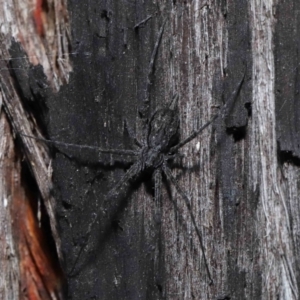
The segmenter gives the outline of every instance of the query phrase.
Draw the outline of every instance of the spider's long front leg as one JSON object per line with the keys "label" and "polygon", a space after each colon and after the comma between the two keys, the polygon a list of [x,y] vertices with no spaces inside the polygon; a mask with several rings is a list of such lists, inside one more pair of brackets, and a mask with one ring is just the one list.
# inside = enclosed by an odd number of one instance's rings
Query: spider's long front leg
{"label": "spider's long front leg", "polygon": [[219,114],[217,114],[209,121],[198,130],[193,132],[190,136],[181,142],[179,143],[175,146],[171,148],[170,153],[176,153],[178,149],[182,147],[189,142],[195,138],[207,127],[214,121],[219,117]]}
{"label": "spider's long front leg", "polygon": [[184,200],[189,211],[191,218],[193,224],[199,240],[201,249],[202,251],[206,269],[210,284],[214,283],[213,282],[210,271],[209,269],[207,260],[203,243],[202,235],[196,223],[195,218],[192,212],[192,208],[191,207],[190,202],[187,196],[181,188],[177,181],[173,175],[170,169],[164,164],[162,168],[163,168],[164,173],[169,181],[173,184],[178,192]]}
{"label": "spider's long front leg", "polygon": [[20,133],[19,132],[20,136],[22,136],[40,141],[45,142],[43,143],[61,146],[68,147],[83,149],[88,149],[95,150],[101,153],[110,154],[120,155],[137,156],[139,155],[139,151],[130,150],[116,149],[103,149],[99,147],[95,146],[84,145],[80,145],[71,143],[67,143],[59,141],[54,141],[39,137],[32,136]]}
{"label": "spider's long front leg", "polygon": [[149,111],[149,106],[150,90],[152,85],[154,70],[154,66],[156,59],[158,51],[159,45],[160,45],[164,29],[166,23],[166,19],[162,25],[159,32],[153,51],[151,57],[148,70],[147,81],[146,87],[145,94],[141,107],[139,108],[139,112],[143,118],[147,115],[148,117]]}
{"label": "spider's long front leg", "polygon": [[195,131],[191,134],[185,139],[181,142],[171,148],[170,153],[176,153],[178,149],[179,149],[195,138],[207,127],[212,123],[220,116],[221,116],[225,113],[227,108],[231,108],[234,101],[238,96],[245,78],[246,70],[245,71],[243,77],[239,83],[238,87],[234,90],[229,99],[222,108],[216,115],[214,115],[212,119],[205,124],[199,129]]}
{"label": "spider's long front leg", "polygon": [[157,40],[156,41],[154,49],[152,53],[149,65],[148,75],[147,78],[147,82],[146,93],[144,101],[147,103],[149,100],[149,95],[151,86],[151,82],[154,71],[154,64],[157,56],[159,45],[160,45],[166,21],[163,21],[163,23],[160,29]]}

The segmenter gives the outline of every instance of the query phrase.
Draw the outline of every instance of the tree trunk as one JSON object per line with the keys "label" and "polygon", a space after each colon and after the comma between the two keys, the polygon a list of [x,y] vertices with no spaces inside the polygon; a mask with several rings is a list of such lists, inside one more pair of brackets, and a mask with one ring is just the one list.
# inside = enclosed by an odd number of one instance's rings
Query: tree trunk
{"label": "tree trunk", "polygon": [[[39,39],[32,43],[35,50],[41,47],[54,63],[44,64],[45,79],[40,68],[30,66],[17,43],[9,41],[13,31],[6,30],[4,36],[6,43],[1,46],[4,60],[13,57],[8,67],[1,67],[0,80],[4,109],[1,116],[11,125],[2,126],[4,134],[0,144],[11,149],[2,165],[7,166],[19,156],[19,162],[12,165],[17,176],[29,168],[47,213],[57,256],[64,271],[68,299],[298,299],[299,274],[298,229],[300,218],[297,207],[299,163],[298,125],[298,27],[298,3],[292,1],[281,3],[255,0],[217,1],[69,1],[67,6],[70,17],[71,40],[69,45],[66,6],[55,1],[53,7],[44,0],[32,20]],[[95,146],[104,149],[136,149],[130,131],[140,141],[146,138],[144,129],[155,111],[167,105],[175,94],[179,95],[180,139],[184,139],[219,113],[219,117],[198,136],[180,149],[181,158],[169,163],[173,174],[187,196],[204,244],[202,248],[185,201],[167,177],[163,178],[162,199],[158,212],[154,197],[154,183],[150,172],[141,174],[109,198],[108,193],[130,169],[131,163],[125,155],[106,154],[90,148],[48,143],[27,137],[22,134],[39,137],[70,144]],[[0,216],[8,245],[0,254],[7,270],[0,282],[8,283],[12,269],[17,277],[22,276],[22,251],[11,229],[4,225],[19,212],[12,209],[14,201],[3,200],[1,206],[9,205],[12,215]],[[27,48],[23,32],[15,37],[27,51],[30,62],[38,54]],[[0,183],[3,199],[12,199],[14,194],[7,184]],[[18,283],[17,279],[7,288],[0,287],[8,294],[14,292]],[[11,178],[6,167],[1,167],[3,181]],[[15,258],[8,262],[6,251],[10,246]],[[150,63],[157,41],[158,46],[153,68]],[[17,152],[13,147],[11,130],[15,132]],[[22,150],[28,165],[20,164]],[[67,50],[72,62],[72,72],[67,60]],[[33,37],[33,32],[29,31],[28,39]],[[238,85],[244,77],[240,90]]]}

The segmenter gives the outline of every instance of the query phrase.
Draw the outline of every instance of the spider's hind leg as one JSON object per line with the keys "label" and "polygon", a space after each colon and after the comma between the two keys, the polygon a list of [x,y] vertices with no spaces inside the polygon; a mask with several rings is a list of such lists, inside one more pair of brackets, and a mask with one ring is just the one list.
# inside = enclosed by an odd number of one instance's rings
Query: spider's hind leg
{"label": "spider's hind leg", "polygon": [[164,244],[162,240],[163,239],[162,228],[162,170],[159,168],[154,171],[152,177],[154,184],[154,198],[155,204],[154,217],[156,236],[156,242],[154,261],[154,270],[156,285],[161,289],[163,289],[164,283],[164,268],[165,264],[164,259]]}
{"label": "spider's hind leg", "polygon": [[161,223],[161,209],[162,205],[161,201],[162,187],[162,173],[160,169],[156,169],[153,174],[154,190],[155,209],[155,222],[157,223]]}
{"label": "spider's hind leg", "polygon": [[[108,200],[112,201],[114,196],[115,197],[119,197],[123,188],[129,184],[131,180],[132,180],[139,175],[141,171],[141,167],[140,162],[135,162],[117,183],[108,193],[106,197],[107,202]],[[102,208],[103,207],[99,207],[97,211],[94,213],[94,217],[92,221],[90,223],[88,229],[85,234],[83,238],[84,243],[83,243],[78,252],[78,254],[73,264],[69,273],[68,272],[68,276],[72,276],[76,275],[79,270],[75,272],[75,270],[83,252],[87,246],[88,244],[89,239],[96,224],[99,219],[99,215]],[[105,233],[111,225],[110,222],[105,228]]]}
{"label": "spider's hind leg", "polygon": [[188,209],[193,224],[198,238],[203,256],[205,266],[207,274],[209,280],[209,284],[213,284],[213,280],[210,272],[208,264],[204,247],[202,235],[196,223],[196,222],[191,206],[190,201],[185,193],[176,180],[171,171],[164,163],[163,167],[163,171],[168,180],[174,185],[177,191],[181,196],[184,200]]}

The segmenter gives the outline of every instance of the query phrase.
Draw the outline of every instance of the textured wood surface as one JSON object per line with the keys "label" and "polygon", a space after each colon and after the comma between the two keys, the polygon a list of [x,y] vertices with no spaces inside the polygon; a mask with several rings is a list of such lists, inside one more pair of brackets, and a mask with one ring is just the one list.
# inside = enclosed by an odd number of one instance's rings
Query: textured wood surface
{"label": "textured wood surface", "polygon": [[[59,267],[60,243],[54,209],[55,205],[51,192],[52,185],[51,178],[52,171],[49,151],[42,145],[31,139],[27,139],[19,134],[20,132],[35,135],[41,132],[45,118],[43,101],[39,102],[49,85],[56,90],[62,82],[67,82],[64,72],[68,73],[68,58],[62,64],[63,52],[68,37],[64,31],[66,18],[61,17],[59,23],[57,19],[63,10],[63,2],[47,3],[43,1],[43,8],[33,1],[0,1],[1,26],[0,73],[1,99],[0,103],[1,129],[1,193],[2,197],[1,206],[1,234],[3,241],[1,249],[0,299],[62,299],[62,274]],[[42,64],[44,68],[38,67],[38,63]],[[33,111],[39,111],[34,117]],[[47,82],[43,70],[47,76]]]}
{"label": "textured wood surface", "polygon": [[[120,157],[115,164],[112,156],[100,154],[96,151],[60,146],[48,153],[41,142],[28,139],[22,149],[33,148],[46,157],[40,162],[36,155],[24,157],[25,161],[43,165],[32,169],[34,174],[40,174],[35,170],[48,170],[54,176],[42,179],[34,175],[51,222],[58,223],[59,239],[55,235],[55,226],[51,226],[57,248],[61,250],[69,299],[299,299],[299,294],[299,181],[299,100],[298,77],[299,61],[299,10],[296,1],[281,2],[252,0],[216,1],[70,1],[68,3],[69,20],[64,6],[44,20],[45,3],[39,1],[33,11],[32,23],[41,40],[48,45],[54,43],[64,56],[56,54],[54,62],[43,65],[49,82],[48,87],[31,85],[42,74],[40,69],[30,73],[24,63],[13,75],[20,86],[14,91],[2,89],[2,101],[17,98],[20,104],[33,91],[37,91],[41,105],[22,110],[20,122],[16,121],[14,106],[5,110],[11,128],[35,135],[40,131],[47,138],[64,142],[108,148],[130,149],[134,147],[125,128],[125,122],[141,140],[143,123],[140,117],[142,109],[147,117],[178,93],[182,139],[207,122],[222,108],[245,74],[245,78],[239,96],[223,117],[219,118],[197,138],[181,149],[182,159],[174,166],[173,173],[190,199],[194,215],[203,237],[206,255],[214,283],[209,285],[202,252],[185,203],[175,189],[164,180],[160,224],[155,216],[151,176],[143,175],[117,198],[106,199],[107,193],[127,170],[130,164]],[[155,70],[150,91],[150,106],[143,106],[150,58],[162,23],[166,22],[155,65]],[[1,217],[1,235],[7,236],[7,246],[2,257],[17,250],[10,228],[4,226],[11,217],[4,208]],[[16,278],[21,275],[17,259],[11,259],[12,264],[0,281],[2,285],[17,286],[17,280],[8,280],[13,269]],[[20,57],[17,44],[2,49],[6,56]],[[4,37],[7,42],[15,32],[6,21]],[[84,237],[97,212],[97,221],[88,239]],[[0,143],[13,150],[13,140],[2,137]],[[3,199],[9,199],[11,191],[2,183]],[[27,30],[25,26],[15,38],[22,43]],[[63,23],[51,19],[63,10]],[[10,75],[0,72],[1,87]],[[72,73],[65,54],[71,53]],[[55,214],[48,209],[49,203],[55,204]],[[32,53],[27,49],[29,57],[36,57],[39,51]],[[47,184],[49,196],[40,189]],[[23,82],[27,77],[32,79],[27,87]],[[62,39],[50,39],[62,32]],[[31,124],[22,118],[29,114]],[[40,42],[34,43],[34,49],[39,50]],[[21,165],[15,165],[17,173]],[[14,68],[10,65],[2,68]]]}

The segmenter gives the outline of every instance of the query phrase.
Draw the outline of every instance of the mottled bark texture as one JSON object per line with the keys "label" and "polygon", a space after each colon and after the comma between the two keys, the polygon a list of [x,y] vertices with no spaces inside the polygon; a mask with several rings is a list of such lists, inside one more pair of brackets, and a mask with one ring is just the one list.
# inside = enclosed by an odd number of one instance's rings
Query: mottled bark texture
{"label": "mottled bark texture", "polygon": [[[299,235],[300,218],[298,201],[299,187],[299,91],[299,10],[297,1],[230,0],[226,1],[122,1],[80,1],[68,0],[70,42],[59,18],[46,24],[54,24],[60,38],[54,49],[60,47],[63,57],[55,54],[56,63],[49,69],[44,64],[45,80],[41,68],[20,63],[25,59],[16,60],[20,65],[9,64],[10,74],[1,68],[1,89],[5,110],[1,112],[9,121],[11,130],[46,138],[67,143],[96,146],[105,149],[135,149],[127,128],[140,140],[146,120],[177,93],[179,97],[180,127],[181,138],[185,138],[220,111],[245,74],[245,78],[240,93],[232,106],[198,137],[181,149],[182,158],[173,163],[173,174],[190,199],[193,213],[202,235],[209,269],[214,282],[210,286],[200,245],[184,201],[167,179],[163,178],[162,201],[159,214],[155,209],[153,183],[150,174],[143,174],[114,197],[106,198],[107,193],[127,171],[130,165],[125,156],[100,154],[95,150],[60,146],[52,147],[48,153],[44,143],[17,134],[19,141],[17,145],[24,153],[49,217],[53,237],[67,280],[66,298],[73,299],[298,299],[300,282]],[[21,57],[19,44],[9,42],[14,31],[7,26],[4,35],[6,44],[1,46],[6,56]],[[17,248],[6,220],[13,217],[1,215],[1,223],[8,245],[0,257],[6,257],[5,250],[15,254]],[[154,75],[149,77],[149,63],[160,28],[166,22],[154,67]],[[11,269],[19,276],[18,259],[9,261],[11,266],[0,281],[2,290],[18,283],[9,281]],[[54,36],[46,34],[52,27],[42,27],[38,13],[34,10],[35,29],[44,43]],[[144,102],[149,78],[151,82],[148,104]],[[4,187],[3,195],[10,200],[10,190]],[[66,52],[70,54],[73,72],[68,64]],[[64,19],[68,25],[67,12],[62,7]],[[52,57],[52,52],[46,51],[44,57]],[[97,222],[87,236],[95,217]],[[7,146],[12,147],[14,142],[9,138]],[[37,56],[28,48],[29,57]],[[42,0],[44,13],[49,12]],[[48,14],[50,20],[58,14]],[[25,39],[15,35],[23,44]],[[7,79],[13,76],[14,84]]]}
{"label": "mottled bark texture", "polygon": [[[38,135],[43,129],[47,118],[45,103],[45,98],[48,90],[58,89],[59,85],[66,81],[70,67],[68,67],[68,57],[64,60],[64,52],[68,43],[66,22],[68,21],[64,3],[60,1],[49,2],[43,1],[18,1],[2,0],[0,4],[1,34],[0,59],[0,120],[1,124],[0,157],[0,193],[1,197],[0,206],[0,229],[1,233],[0,268],[0,298],[5,300],[18,299],[62,299],[62,273],[58,263],[61,258],[60,242],[55,215],[55,202],[51,192],[52,187],[51,176],[52,172],[50,155],[46,146],[39,143],[35,140],[27,140],[18,133]],[[37,64],[42,62],[44,69]]]}

